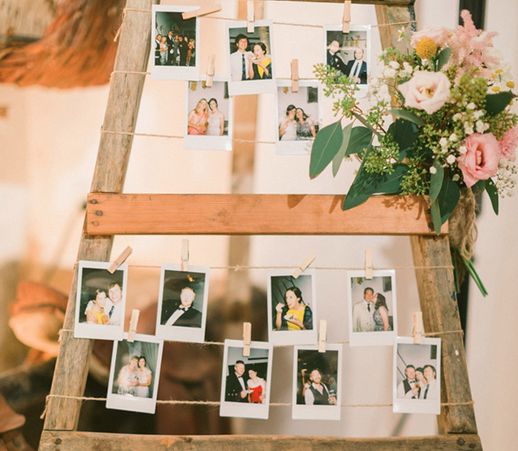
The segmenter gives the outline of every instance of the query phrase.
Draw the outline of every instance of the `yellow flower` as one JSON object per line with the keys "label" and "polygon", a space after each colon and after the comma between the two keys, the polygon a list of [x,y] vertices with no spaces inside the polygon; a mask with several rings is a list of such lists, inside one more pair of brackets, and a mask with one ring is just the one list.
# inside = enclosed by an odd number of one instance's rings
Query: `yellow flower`
{"label": "yellow flower", "polygon": [[491,90],[495,93],[499,93],[501,90],[500,86],[496,85],[495,85],[491,87]]}
{"label": "yellow flower", "polygon": [[510,80],[506,82],[506,86],[511,89],[514,89],[515,87],[515,82],[512,80]]}
{"label": "yellow flower", "polygon": [[427,37],[423,37],[417,42],[415,47],[416,53],[421,59],[429,59],[436,55],[437,49],[437,45],[432,39]]}

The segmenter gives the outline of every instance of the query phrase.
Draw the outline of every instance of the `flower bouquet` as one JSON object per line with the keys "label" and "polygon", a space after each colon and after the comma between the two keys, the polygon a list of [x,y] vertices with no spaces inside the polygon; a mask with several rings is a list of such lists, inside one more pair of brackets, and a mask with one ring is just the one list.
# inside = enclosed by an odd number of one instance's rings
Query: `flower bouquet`
{"label": "flower bouquet", "polygon": [[[517,172],[514,153],[518,142],[518,116],[511,111],[514,83],[493,48],[492,40],[495,34],[476,29],[468,11],[462,11],[463,25],[451,30],[441,28],[421,31],[409,36],[400,30],[400,39],[410,39],[407,52],[392,48],[386,49],[380,57],[382,64],[381,75],[369,81],[370,110],[363,112],[355,95],[358,88],[353,81],[328,66],[316,65],[315,72],[324,87],[324,94],[334,99],[334,112],[341,117],[338,121],[320,130],[312,146],[310,165],[310,178],[317,177],[330,163],[335,176],[344,158],[355,156],[362,162],[343,202],[343,209],[350,209],[362,203],[375,194],[427,195],[434,231],[439,234],[443,223],[449,219],[462,198],[483,191],[487,192],[494,211],[498,213],[499,197],[510,195],[515,183],[512,176]],[[461,260],[484,293],[484,288],[470,260],[471,256],[461,252]],[[342,126],[342,118],[351,119],[346,126]]]}

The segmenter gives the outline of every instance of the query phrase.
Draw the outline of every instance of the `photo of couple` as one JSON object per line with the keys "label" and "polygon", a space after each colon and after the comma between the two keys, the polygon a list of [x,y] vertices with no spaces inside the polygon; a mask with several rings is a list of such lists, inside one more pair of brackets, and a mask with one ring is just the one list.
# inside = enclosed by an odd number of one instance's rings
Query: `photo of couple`
{"label": "photo of couple", "polygon": [[326,33],[326,64],[335,69],[341,74],[350,78],[359,85],[366,85],[368,80],[368,65],[367,61],[368,57],[369,33],[365,27],[361,29],[358,26],[358,29],[352,30],[348,33],[343,34],[341,30],[328,30]]}
{"label": "photo of couple", "polygon": [[226,82],[214,82],[212,87],[207,87],[201,82],[189,82],[188,95],[187,134],[201,136],[229,136],[229,119],[230,103],[228,93],[228,87]]}
{"label": "photo of couple", "polygon": [[256,27],[254,33],[247,33],[246,27],[242,28],[230,28],[230,58],[231,80],[236,81],[261,80],[272,79],[272,59],[270,53],[270,48],[269,27]]}
{"label": "photo of couple", "polygon": [[155,11],[154,29],[155,33],[153,45],[154,45],[154,62],[155,66],[174,66],[187,67],[196,65],[196,18],[185,20],[182,17],[182,12],[162,11]]}
{"label": "photo of couple", "polygon": [[150,397],[150,392],[149,388],[153,379],[152,375],[152,371],[148,368],[146,358],[142,356],[133,355],[130,359],[128,363],[122,367],[118,373],[117,379],[114,388],[118,394],[135,396],[147,398]]}
{"label": "photo of couple", "polygon": [[250,346],[250,356],[243,356],[243,342],[235,340],[225,340],[225,344],[222,374],[221,395],[220,416],[228,416],[250,418],[268,418],[271,371],[272,347],[270,343],[252,342]]}
{"label": "photo of couple", "polygon": [[108,288],[99,288],[95,289],[95,296],[89,300],[84,311],[84,317],[88,324],[99,324],[120,325],[122,318],[122,290],[119,282],[113,280],[108,283]]}
{"label": "photo of couple", "polygon": [[399,337],[394,348],[394,374],[393,399],[395,412],[422,413],[440,413],[440,338],[424,338],[422,343],[414,343],[412,337]]}
{"label": "photo of couple", "polygon": [[314,139],[319,129],[318,86],[311,86],[306,82],[301,82],[298,92],[293,92],[286,82],[280,82],[277,91],[278,115],[279,120],[278,129],[278,138],[280,142],[289,141],[306,141]]}

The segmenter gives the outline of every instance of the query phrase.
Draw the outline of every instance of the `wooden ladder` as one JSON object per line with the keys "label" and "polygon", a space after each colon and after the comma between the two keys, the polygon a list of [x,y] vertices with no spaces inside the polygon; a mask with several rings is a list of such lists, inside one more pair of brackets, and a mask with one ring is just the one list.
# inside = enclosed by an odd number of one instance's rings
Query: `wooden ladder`
{"label": "wooden ladder", "polygon": [[[133,138],[131,134],[102,133],[77,260],[109,261],[114,234],[215,234],[243,235],[250,234],[382,235],[410,235],[417,281],[425,328],[429,332],[456,331],[461,329],[452,272],[443,268],[452,264],[446,226],[439,237],[431,234],[424,199],[376,196],[362,206],[346,212],[341,211],[340,196],[315,195],[162,195],[122,194]],[[92,341],[87,339],[75,339],[72,333],[63,333],[39,449],[60,451],[93,449],[146,451],[171,449],[188,450],[240,449],[255,450],[269,449],[362,450],[476,450],[482,449],[477,430],[468,377],[462,333],[442,334],[442,399],[443,405],[438,420],[440,435],[423,437],[395,437],[370,439],[251,435],[244,437],[228,435],[208,436],[171,436],[112,434],[77,431],[81,402],[85,387]],[[150,46],[151,17],[140,10],[151,10],[152,0],[127,0],[126,13],[121,33],[103,126],[104,130],[134,133],[147,68]],[[379,24],[414,21],[413,0],[353,0],[354,3],[375,4]],[[63,331],[74,329],[77,274],[73,275]],[[394,45],[397,26],[380,26],[380,34],[383,47]]]}

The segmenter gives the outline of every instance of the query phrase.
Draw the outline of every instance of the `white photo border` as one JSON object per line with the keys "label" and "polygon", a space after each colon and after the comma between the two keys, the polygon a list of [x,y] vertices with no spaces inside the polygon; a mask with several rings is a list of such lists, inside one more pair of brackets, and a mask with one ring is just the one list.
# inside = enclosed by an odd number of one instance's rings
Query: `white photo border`
{"label": "white photo border", "polygon": [[[191,82],[203,83],[206,79],[201,79],[197,80],[186,80],[185,108],[184,131],[184,145],[186,149],[195,150],[213,150],[232,151],[233,131],[234,122],[233,107],[233,99],[229,93],[228,130],[228,134],[223,136],[191,135],[188,134],[189,97],[190,85]],[[221,77],[214,77],[213,82],[216,83],[227,83],[227,89],[229,89],[229,79]]]}
{"label": "white photo border", "polygon": [[348,323],[350,346],[392,346],[397,336],[397,292],[396,271],[392,269],[388,270],[373,270],[373,278],[380,277],[391,277],[392,289],[392,307],[393,327],[393,331],[353,332],[353,311],[354,301],[352,298],[352,290],[351,283],[353,278],[360,277],[365,277],[365,270],[351,270],[346,272],[347,284],[347,295]]}
{"label": "white photo border", "polygon": [[225,401],[226,379],[226,370],[228,366],[228,351],[230,347],[239,348],[243,348],[243,341],[225,339],[224,344],[224,351],[221,380],[220,409],[219,415],[222,417],[234,417],[260,419],[268,419],[269,415],[270,398],[271,390],[271,379],[273,359],[273,347],[271,343],[267,342],[262,342],[252,341],[250,345],[250,349],[264,349],[268,350],[267,380],[266,381],[266,399],[264,404],[255,404]]}
{"label": "white photo border", "polygon": [[200,70],[200,59],[199,55],[200,43],[200,33],[199,29],[200,25],[199,18],[195,17],[196,25],[195,38],[196,58],[196,62],[195,66],[186,67],[174,66],[156,66],[154,61],[155,57],[155,43],[156,21],[156,12],[178,12],[180,13],[198,10],[200,6],[182,5],[162,5],[152,4],[152,23],[150,36],[151,42],[149,63],[151,78],[156,79],[179,80],[198,79]]}
{"label": "white photo border", "polygon": [[83,269],[93,269],[106,270],[108,278],[111,274],[107,271],[111,264],[108,262],[79,260],[77,266],[77,281],[76,286],[74,338],[84,338],[106,340],[117,340],[122,338],[124,334],[124,326],[126,306],[126,300],[128,272],[128,268],[127,264],[120,265],[117,269],[123,272],[123,277],[121,290],[122,294],[121,306],[122,312],[120,325],[100,324],[89,324],[79,322],[81,305],[81,299],[83,276]]}
{"label": "white photo border", "polygon": [[[279,126],[281,119],[279,109],[279,99],[278,94],[279,88],[288,87],[291,89],[291,80],[276,79],[277,82],[275,92],[275,103],[277,110],[276,137],[275,135],[276,147],[276,153],[283,156],[292,155],[304,155],[309,156],[311,151],[311,147],[314,140],[286,141],[281,141],[279,137]],[[302,87],[313,87],[318,89],[318,116],[317,123],[320,129],[323,123],[323,111],[321,105],[323,94],[322,85],[316,80],[303,80],[299,81],[299,89]]]}
{"label": "white photo border", "polygon": [[229,82],[228,86],[229,90],[229,96],[249,95],[267,93],[274,93],[276,86],[275,74],[276,72],[276,65],[274,61],[273,36],[273,22],[270,20],[258,20],[254,22],[254,27],[259,27],[264,26],[269,27],[270,55],[272,62],[272,75],[271,79],[261,80],[232,81],[230,70],[230,53],[227,46],[230,44],[230,28],[247,28],[247,21],[231,21],[226,27],[226,33],[225,37],[226,41],[226,61],[228,68],[228,78]]}
{"label": "white photo border", "polygon": [[[156,328],[156,336],[166,341],[190,342],[195,343],[203,343],[205,339],[207,312],[208,297],[210,276],[210,268],[199,266],[189,266],[187,271],[182,271],[180,265],[172,264],[166,264],[161,266],[160,273],[160,278],[159,295],[157,305]],[[160,324],[162,311],[165,276],[165,271],[201,273],[205,275],[205,279],[203,296],[202,317],[201,327],[167,326]]]}
{"label": "white photo border", "polygon": [[274,330],[273,325],[272,287],[271,285],[273,276],[281,276],[289,277],[292,275],[289,271],[283,270],[279,270],[269,271],[267,275],[267,302],[268,324],[268,341],[275,345],[312,345],[317,343],[318,339],[318,326],[319,322],[316,292],[316,273],[314,269],[308,269],[301,274],[301,276],[310,276],[311,280],[311,293],[312,303],[310,307],[312,312],[313,330],[308,330],[294,331]]}
{"label": "white photo border", "polygon": [[130,397],[123,395],[112,393],[112,390],[115,377],[114,373],[115,371],[118,347],[120,341],[127,341],[128,335],[125,333],[123,339],[114,341],[111,361],[106,404],[106,409],[112,409],[138,412],[154,414],[156,410],[156,404],[162,359],[163,349],[163,341],[156,337],[151,335],[135,334],[134,341],[138,341],[150,343],[154,343],[159,345],[155,373],[153,376],[153,393],[151,398],[141,398],[134,396]]}
{"label": "white photo border", "polygon": [[438,400],[427,399],[402,399],[397,397],[397,357],[399,344],[414,344],[413,337],[397,337],[394,344],[393,361],[393,413],[412,413],[433,414],[440,415],[441,409],[441,348],[441,338],[423,338],[420,345],[437,345],[437,364],[435,365],[437,390],[439,394]]}
{"label": "white photo border", "polygon": [[307,350],[318,352],[318,346],[294,346],[293,351],[293,368],[292,391],[292,419],[297,420],[341,420],[342,390],[342,368],[343,346],[339,344],[326,343],[326,351],[338,351],[337,366],[337,401],[336,405],[297,405],[298,376],[298,369],[297,367],[299,351]]}

